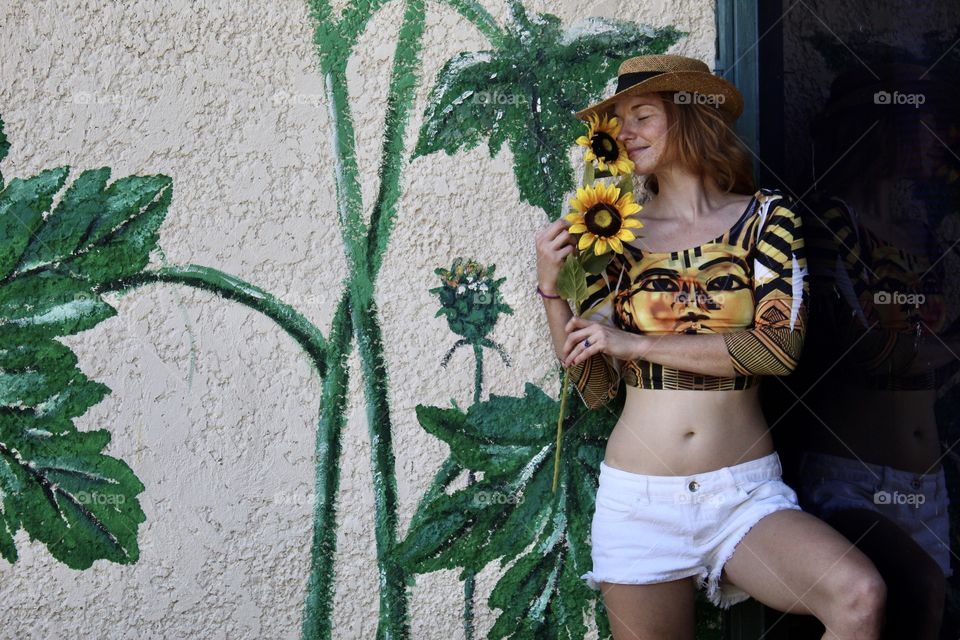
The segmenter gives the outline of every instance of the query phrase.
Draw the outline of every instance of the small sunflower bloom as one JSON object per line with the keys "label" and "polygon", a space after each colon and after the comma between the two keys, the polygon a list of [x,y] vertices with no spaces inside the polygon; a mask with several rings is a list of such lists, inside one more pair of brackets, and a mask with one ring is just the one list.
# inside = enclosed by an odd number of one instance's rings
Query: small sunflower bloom
{"label": "small sunflower bloom", "polygon": [[587,148],[583,159],[588,162],[596,161],[599,169],[609,171],[611,175],[628,174],[634,170],[634,163],[630,159],[626,149],[617,139],[621,129],[621,125],[617,117],[606,114],[601,117],[597,114],[590,114],[588,124],[588,134],[576,138],[576,143]]}

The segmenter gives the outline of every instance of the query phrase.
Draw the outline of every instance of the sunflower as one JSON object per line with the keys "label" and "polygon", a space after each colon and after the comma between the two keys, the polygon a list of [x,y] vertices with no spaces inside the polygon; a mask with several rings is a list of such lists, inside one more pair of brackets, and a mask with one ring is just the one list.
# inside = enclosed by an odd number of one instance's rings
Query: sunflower
{"label": "sunflower", "polygon": [[588,162],[596,160],[600,170],[609,170],[610,175],[627,174],[633,171],[634,165],[625,148],[617,139],[621,126],[617,118],[605,113],[601,121],[599,114],[594,113],[589,116],[589,129],[587,134],[577,138],[576,143],[587,148],[583,159]]}
{"label": "sunflower", "polygon": [[608,186],[598,181],[595,185],[578,188],[576,197],[569,201],[576,210],[564,216],[572,224],[568,230],[571,234],[581,234],[577,248],[582,251],[593,245],[595,255],[602,255],[609,248],[618,253],[623,253],[622,242],[629,242],[636,237],[629,229],[644,227],[640,221],[629,216],[640,211],[643,207],[633,201],[633,194],[629,191],[620,196],[620,188],[612,184]]}

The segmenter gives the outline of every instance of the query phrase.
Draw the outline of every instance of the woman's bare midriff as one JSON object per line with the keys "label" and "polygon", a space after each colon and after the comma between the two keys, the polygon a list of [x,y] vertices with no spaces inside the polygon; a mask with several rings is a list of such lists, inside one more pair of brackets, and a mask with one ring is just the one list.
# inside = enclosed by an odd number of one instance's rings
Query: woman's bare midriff
{"label": "woman's bare midriff", "polygon": [[822,408],[820,418],[827,427],[815,430],[819,435],[811,448],[822,452],[915,473],[934,473],[941,467],[941,451],[934,409],[936,390],[897,391],[875,390],[838,390],[838,397],[843,398],[843,403],[831,404]]}
{"label": "woman's bare midriff", "polygon": [[774,452],[773,441],[760,406],[758,393],[760,384],[745,390],[724,391],[640,389],[628,385],[623,411],[608,440],[604,461],[608,466],[639,474],[652,475],[679,476],[706,472],[760,458]]}

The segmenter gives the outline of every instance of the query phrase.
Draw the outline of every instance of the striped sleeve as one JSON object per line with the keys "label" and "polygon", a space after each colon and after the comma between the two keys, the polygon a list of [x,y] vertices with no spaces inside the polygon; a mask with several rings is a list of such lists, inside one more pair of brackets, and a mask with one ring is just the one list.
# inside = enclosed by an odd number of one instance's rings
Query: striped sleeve
{"label": "striped sleeve", "polygon": [[722,334],[734,368],[739,375],[788,375],[795,369],[802,350],[806,327],[809,292],[806,257],[801,218],[781,199],[768,205],[773,207],[772,211],[761,220],[755,249],[753,287],[755,309],[753,327],[746,329]]}
{"label": "striped sleeve", "polygon": [[[597,353],[587,359],[568,368],[570,379],[585,405],[592,410],[608,403],[616,397],[620,387],[621,377],[622,361],[604,353]],[[613,327],[622,328],[615,310],[614,303],[617,292],[621,289],[627,287],[627,274],[620,261],[615,256],[609,263],[606,270],[599,274],[587,276],[587,297],[578,305],[577,314],[582,318],[603,323]]]}

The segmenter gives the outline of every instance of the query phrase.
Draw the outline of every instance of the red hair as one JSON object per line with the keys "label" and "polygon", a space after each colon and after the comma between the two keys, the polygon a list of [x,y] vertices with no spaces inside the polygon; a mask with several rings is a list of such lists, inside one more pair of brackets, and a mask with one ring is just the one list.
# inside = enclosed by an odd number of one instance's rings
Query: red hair
{"label": "red hair", "polygon": [[[673,99],[673,92],[659,92],[666,115],[668,128],[666,135],[664,156],[661,160],[667,162],[676,162],[701,178],[711,177],[722,191],[751,195],[756,192],[752,159],[747,149],[734,132],[732,125],[718,109],[706,104],[676,104]],[[658,183],[655,174],[648,174],[643,182],[643,190],[654,194],[658,193]]]}

